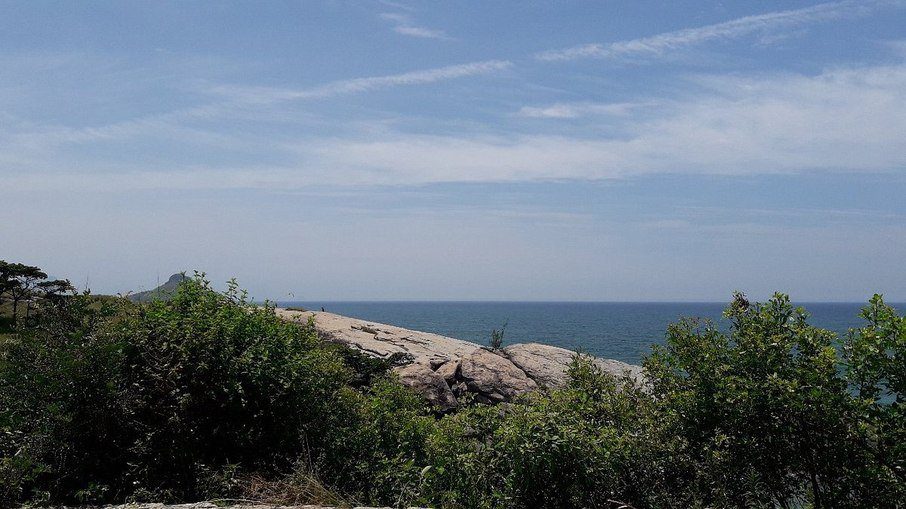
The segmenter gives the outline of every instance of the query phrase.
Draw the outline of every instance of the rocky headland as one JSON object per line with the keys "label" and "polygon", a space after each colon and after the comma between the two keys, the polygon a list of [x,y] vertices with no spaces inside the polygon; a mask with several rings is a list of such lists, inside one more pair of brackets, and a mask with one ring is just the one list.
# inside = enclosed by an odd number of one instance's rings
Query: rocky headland
{"label": "rocky headland", "polygon": [[[279,308],[275,311],[282,319],[302,323],[312,320],[317,331],[324,339],[345,345],[372,357],[398,360],[395,370],[404,384],[414,389],[442,410],[450,410],[458,406],[460,400],[469,395],[477,401],[485,403],[507,402],[526,392],[542,389],[561,387],[566,381],[568,368],[576,353],[566,349],[537,343],[517,343],[498,349],[491,349],[465,340],[324,312],[305,311]],[[642,367],[610,359],[593,358],[593,362],[605,372],[642,381]]]}

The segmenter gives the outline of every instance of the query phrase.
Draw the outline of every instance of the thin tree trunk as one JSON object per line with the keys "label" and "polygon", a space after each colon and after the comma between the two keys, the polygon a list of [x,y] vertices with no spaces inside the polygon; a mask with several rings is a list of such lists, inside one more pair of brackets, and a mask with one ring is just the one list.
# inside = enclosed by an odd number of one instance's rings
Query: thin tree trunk
{"label": "thin tree trunk", "polygon": [[814,509],[821,509],[825,507],[822,498],[820,485],[817,477],[815,453],[813,449],[810,446],[809,455],[810,462],[809,471],[811,484],[813,495]]}
{"label": "thin tree trunk", "polygon": [[819,484],[817,478],[813,471],[811,474],[811,481],[814,500],[814,509],[820,509],[824,508],[824,503],[823,505]]}

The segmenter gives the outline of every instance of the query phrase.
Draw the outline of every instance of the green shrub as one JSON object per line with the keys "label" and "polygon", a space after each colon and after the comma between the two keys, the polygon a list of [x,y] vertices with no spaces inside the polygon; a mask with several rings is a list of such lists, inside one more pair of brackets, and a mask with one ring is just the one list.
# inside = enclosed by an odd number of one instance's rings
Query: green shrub
{"label": "green shrub", "polygon": [[685,490],[706,504],[721,506],[763,506],[807,504],[813,507],[897,507],[904,498],[897,472],[876,461],[866,444],[878,443],[880,430],[864,412],[850,389],[834,334],[808,325],[805,311],[791,306],[787,296],[779,294],[764,304],[751,304],[739,294],[725,313],[732,323],[731,335],[723,334],[710,325],[687,320],[669,327],[666,348],[658,348],[646,362],[658,408],[658,413],[669,433],[685,441],[691,463],[684,477]]}
{"label": "green shrub", "polygon": [[502,346],[507,325],[506,321],[500,329],[493,329],[489,340],[487,345],[493,350],[500,350]]}
{"label": "green shrub", "polygon": [[14,330],[14,326],[15,324],[12,316],[4,316],[0,313],[0,334],[12,333]]}
{"label": "green shrub", "polygon": [[857,395],[856,408],[859,426],[864,430],[855,445],[864,461],[853,480],[842,484],[844,489],[854,482],[860,483],[860,491],[871,490],[878,499],[906,501],[906,317],[899,316],[893,308],[885,304],[881,296],[875,295],[861,313],[866,325],[860,329],[851,332],[844,344],[847,380],[853,393]]}
{"label": "green shrub", "polygon": [[93,310],[86,297],[75,297],[61,313],[46,317],[38,326],[21,334],[21,342],[6,349],[0,365],[0,420],[9,443],[4,443],[4,466],[17,461],[14,493],[47,493],[51,501],[106,501],[131,497],[170,500],[195,498],[199,477],[212,469],[235,463],[250,471],[279,469],[293,464],[305,447],[317,448],[333,406],[353,374],[334,347],[320,343],[313,329],[279,321],[269,307],[251,308],[233,283],[224,295],[211,290],[206,280],[199,278],[183,284],[172,300],[141,307],[119,302]]}
{"label": "green shrub", "polygon": [[425,476],[424,501],[446,507],[605,507],[627,494],[622,481],[623,457],[631,436],[642,427],[637,418],[637,402],[649,399],[641,390],[626,380],[619,380],[599,370],[586,358],[578,357],[571,368],[571,382],[568,387],[545,394],[534,394],[518,404],[498,407],[475,406],[441,420],[429,443],[429,467]]}
{"label": "green shrub", "polygon": [[807,315],[779,294],[764,304],[750,303],[739,294],[725,312],[732,325],[727,334],[706,322],[684,320],[669,327],[666,343],[645,360],[647,380],[641,384],[604,373],[587,357],[576,356],[565,387],[495,407],[468,403],[457,412],[439,417],[389,372],[396,360],[375,360],[319,339],[312,326],[282,322],[269,306],[252,307],[233,282],[225,293],[216,293],[201,276],[183,283],[171,301],[137,305],[121,299],[96,299],[86,295],[64,299],[0,346],[0,506],[21,503],[99,503],[132,500],[183,501],[221,497],[260,498],[277,503],[365,503],[373,505],[502,508],[555,507],[903,507],[906,463],[906,418],[903,408],[906,349],[906,321],[876,295],[863,313],[867,325],[843,339],[807,324]]}
{"label": "green shrub", "polygon": [[429,462],[422,500],[444,507],[618,507],[626,503],[636,507],[903,507],[904,438],[903,392],[904,320],[876,297],[863,314],[869,325],[851,335],[844,350],[835,334],[808,325],[805,311],[793,308],[786,296],[778,295],[764,304],[750,304],[740,294],[725,312],[732,325],[728,335],[705,321],[684,320],[669,327],[666,344],[646,360],[648,382],[641,387],[606,375],[585,359],[577,358],[571,369],[569,386],[505,408],[474,407],[442,419],[429,442]]}
{"label": "green shrub", "polygon": [[69,300],[65,309],[56,310],[33,329],[20,331],[17,340],[5,344],[0,358],[0,427],[3,433],[2,446],[5,503],[12,503],[22,497],[40,500],[52,499],[64,493],[73,501],[78,491],[86,497],[92,485],[104,484],[126,465],[120,454],[108,454],[121,447],[127,435],[122,408],[116,399],[121,383],[121,347],[115,342],[96,336],[97,326],[113,313],[109,308],[92,309],[87,295]]}
{"label": "green shrub", "polygon": [[364,503],[404,505],[410,504],[418,497],[422,469],[426,464],[424,443],[436,424],[434,417],[420,397],[398,383],[394,377],[384,377],[376,381],[365,393],[346,389],[342,394],[342,400],[329,420],[329,429],[325,434],[326,445],[315,460],[314,469],[323,478],[340,487],[347,497]]}

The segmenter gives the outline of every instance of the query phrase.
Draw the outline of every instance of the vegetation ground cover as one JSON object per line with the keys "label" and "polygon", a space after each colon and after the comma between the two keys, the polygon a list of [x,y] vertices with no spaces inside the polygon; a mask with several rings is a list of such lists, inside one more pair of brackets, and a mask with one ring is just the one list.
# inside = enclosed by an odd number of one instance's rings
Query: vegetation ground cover
{"label": "vegetation ground cover", "polygon": [[843,338],[809,325],[807,313],[780,294],[761,304],[737,294],[725,311],[733,327],[726,333],[701,320],[687,319],[670,326],[665,347],[656,347],[645,361],[647,382],[641,385],[603,373],[581,355],[575,358],[566,388],[531,394],[511,405],[467,404],[453,414],[441,415],[396,381],[389,364],[321,340],[312,326],[279,321],[270,305],[253,306],[234,282],[220,294],[200,275],[183,282],[170,300],[145,303],[82,294],[50,299],[34,298],[30,318],[10,325],[0,347],[0,504],[63,504],[249,498],[271,502],[460,507],[903,507],[906,496],[906,423],[903,402],[906,373],[906,320],[875,295],[863,310],[864,326]]}

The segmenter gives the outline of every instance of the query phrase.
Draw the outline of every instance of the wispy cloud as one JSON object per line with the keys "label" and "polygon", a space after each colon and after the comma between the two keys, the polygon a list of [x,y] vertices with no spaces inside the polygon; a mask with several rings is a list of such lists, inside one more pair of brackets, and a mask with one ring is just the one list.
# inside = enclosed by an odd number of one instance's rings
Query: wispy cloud
{"label": "wispy cloud", "polygon": [[641,107],[652,103],[605,103],[583,102],[574,102],[570,103],[556,103],[544,106],[523,106],[516,115],[531,118],[571,119],[589,116],[609,115],[624,116]]}
{"label": "wispy cloud", "polygon": [[394,27],[394,31],[400,34],[414,37],[427,38],[443,39],[447,38],[444,31],[409,25],[399,25]]}
{"label": "wispy cloud", "polygon": [[413,11],[413,8],[410,6],[399,2],[395,2],[390,0],[379,0],[379,3],[392,8],[399,10],[409,11]]}
{"label": "wispy cloud", "polygon": [[211,90],[250,103],[267,103],[280,101],[314,99],[357,93],[399,86],[410,86],[490,73],[510,68],[514,64],[506,60],[488,60],[483,61],[408,72],[392,75],[358,78],[337,81],[307,89],[293,89],[262,87],[245,87],[225,86],[216,87]]}
{"label": "wispy cloud", "polygon": [[876,9],[887,6],[901,6],[905,3],[900,0],[846,0],[837,2],[824,3],[800,9],[773,12],[743,17],[722,23],[664,33],[648,37],[604,44],[596,43],[558,50],[545,51],[534,55],[540,61],[559,61],[586,58],[612,59],[626,57],[659,55],[671,50],[696,45],[710,40],[739,38],[756,33],[763,33],[782,28],[790,28],[828,20],[865,15]]}
{"label": "wispy cloud", "polygon": [[380,13],[380,18],[391,23],[395,32],[402,35],[421,38],[450,39],[443,30],[433,29],[418,25],[414,21],[410,15],[398,13],[388,13]]}
{"label": "wispy cloud", "polygon": [[[443,135],[415,134],[384,129],[332,136],[307,134],[270,139],[259,137],[243,147],[234,147],[248,167],[232,162],[228,168],[208,161],[203,166],[175,151],[171,160],[144,163],[140,154],[129,154],[129,160],[86,159],[68,150],[47,153],[36,147],[25,149],[17,139],[0,145],[7,158],[13,157],[23,171],[4,181],[8,189],[29,188],[99,189],[124,190],[136,188],[195,189],[251,188],[275,190],[303,189],[312,186],[408,186],[450,182],[510,182],[611,179],[658,173],[746,175],[811,171],[902,172],[906,161],[906,65],[834,69],[815,76],[788,74],[752,77],[704,76],[691,81],[697,91],[658,105],[642,119],[635,115],[606,119],[609,135],[597,135],[594,123],[584,136],[472,132]],[[102,136],[96,143],[110,142]]]}
{"label": "wispy cloud", "polygon": [[644,120],[628,117],[614,136],[601,137],[549,135],[482,135],[434,136],[405,134],[387,135],[380,139],[335,139],[299,147],[306,161],[379,184],[422,184],[436,182],[504,182],[558,179],[606,179],[656,173],[744,175],[813,171],[897,171],[906,166],[906,141],[900,133],[906,132],[906,66],[833,69],[817,76],[779,75],[750,78],[716,76],[697,80],[702,89],[695,96],[668,102],[651,117]]}
{"label": "wispy cloud", "polygon": [[[100,142],[162,134],[175,139],[205,143],[227,143],[232,146],[243,142],[234,136],[226,137],[216,133],[185,126],[186,123],[208,121],[223,117],[244,118],[266,121],[268,116],[266,107],[287,101],[315,100],[401,86],[414,86],[479,75],[507,69],[513,65],[511,61],[489,60],[389,75],[347,79],[303,89],[297,89],[224,85],[207,88],[206,92],[215,94],[223,100],[195,106],[96,126],[79,127],[53,126],[16,126],[12,120],[5,125],[7,133],[0,127],[0,151],[42,153],[57,145]],[[0,156],[0,163],[12,157],[8,152]]]}

